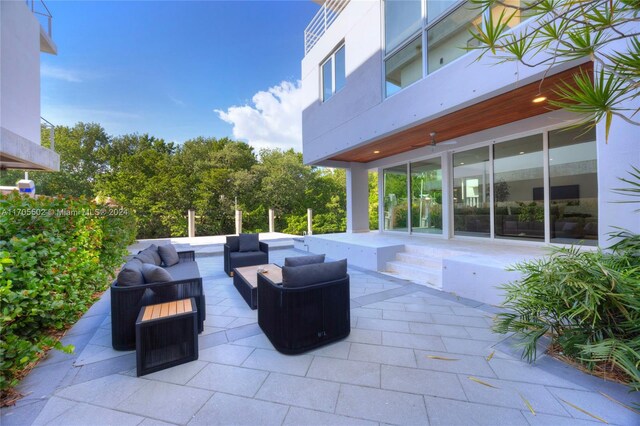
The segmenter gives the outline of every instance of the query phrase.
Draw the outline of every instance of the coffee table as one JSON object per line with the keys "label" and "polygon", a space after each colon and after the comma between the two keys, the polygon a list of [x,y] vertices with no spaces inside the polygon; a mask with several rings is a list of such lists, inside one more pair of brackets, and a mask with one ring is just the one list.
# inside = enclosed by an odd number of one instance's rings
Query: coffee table
{"label": "coffee table", "polygon": [[257,309],[257,277],[258,269],[262,268],[266,271],[262,272],[267,275],[274,283],[282,283],[282,272],[280,266],[273,264],[263,264],[244,267],[234,268],[233,284],[244,299],[251,309]]}

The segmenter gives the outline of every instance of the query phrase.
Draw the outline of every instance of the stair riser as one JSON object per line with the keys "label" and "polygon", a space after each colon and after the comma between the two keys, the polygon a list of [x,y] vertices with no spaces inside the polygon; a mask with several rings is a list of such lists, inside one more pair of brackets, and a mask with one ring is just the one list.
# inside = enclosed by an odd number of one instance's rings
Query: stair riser
{"label": "stair riser", "polygon": [[429,257],[416,255],[407,253],[397,253],[396,260],[403,263],[420,266],[426,268],[438,270],[442,269],[442,259],[434,259]]}
{"label": "stair riser", "polygon": [[398,275],[402,278],[418,282],[427,282],[437,286],[441,285],[442,280],[442,276],[441,272],[427,270],[397,262],[387,262],[387,271]]}

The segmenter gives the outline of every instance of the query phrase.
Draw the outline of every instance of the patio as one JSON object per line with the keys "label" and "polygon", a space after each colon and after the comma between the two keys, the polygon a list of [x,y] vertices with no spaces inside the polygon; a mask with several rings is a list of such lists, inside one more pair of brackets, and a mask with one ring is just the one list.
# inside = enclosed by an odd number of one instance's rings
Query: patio
{"label": "patio", "polygon": [[[100,424],[139,425],[184,424],[431,424],[435,425],[484,424],[532,425],[591,424],[599,421],[570,405],[574,405],[613,424],[634,425],[640,421],[639,415],[601,395],[600,391],[625,404],[640,402],[638,395],[629,395],[626,388],[582,373],[546,356],[532,366],[522,361],[504,336],[490,332],[491,317],[496,308],[372,271],[351,267],[352,331],[346,340],[297,356],[284,356],[275,351],[256,323],[257,313],[249,308],[222,270],[222,255],[197,258],[203,278],[208,306],[204,332],[199,336],[199,360],[139,378],[135,377],[135,353],[111,350],[108,291],[67,334],[62,342],[76,346],[74,355],[54,351],[24,379],[19,389],[26,396],[13,407],[2,410],[2,425],[73,425]],[[271,262],[282,264],[285,257],[305,254],[297,249],[271,250]]]}

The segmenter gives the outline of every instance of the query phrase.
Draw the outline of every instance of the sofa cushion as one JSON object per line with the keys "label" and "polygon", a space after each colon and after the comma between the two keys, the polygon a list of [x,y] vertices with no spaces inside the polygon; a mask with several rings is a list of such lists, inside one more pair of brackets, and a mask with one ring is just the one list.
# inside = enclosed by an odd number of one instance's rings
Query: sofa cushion
{"label": "sofa cushion", "polygon": [[226,239],[226,244],[230,247],[230,251],[233,252],[238,252],[239,250],[239,238],[236,236],[227,236]]}
{"label": "sofa cushion", "polygon": [[117,285],[122,287],[141,285],[145,283],[141,268],[143,264],[140,260],[136,259],[132,259],[123,266],[118,274],[117,279]]}
{"label": "sofa cushion", "polygon": [[296,287],[302,287],[314,284],[333,281],[347,277],[347,261],[344,259],[333,262],[319,263],[292,267],[284,266],[282,269],[283,286],[291,288]]}
{"label": "sofa cushion", "polygon": [[195,278],[199,278],[200,275],[197,262],[181,262],[169,267],[165,267],[165,270],[170,273],[174,280],[183,280]]}
{"label": "sofa cushion", "polygon": [[165,266],[171,266],[179,263],[180,259],[176,249],[173,244],[164,245],[158,246],[158,253],[163,262]]}
{"label": "sofa cushion", "polygon": [[289,257],[285,258],[284,266],[299,266],[320,263],[324,263],[325,259],[325,253],[320,255],[309,255],[305,256]]}
{"label": "sofa cushion", "polygon": [[154,265],[145,263],[141,265],[141,271],[144,278],[145,283],[166,282],[173,281],[174,279],[168,271],[161,267]]}
{"label": "sofa cushion", "polygon": [[155,244],[151,244],[151,245],[138,253],[139,254],[144,254],[152,258],[155,265],[159,266],[162,262],[162,260],[159,254],[158,253],[158,248]]}
{"label": "sofa cushion", "polygon": [[239,251],[243,252],[260,251],[259,240],[259,234],[243,234],[241,233],[238,238],[239,240]]}

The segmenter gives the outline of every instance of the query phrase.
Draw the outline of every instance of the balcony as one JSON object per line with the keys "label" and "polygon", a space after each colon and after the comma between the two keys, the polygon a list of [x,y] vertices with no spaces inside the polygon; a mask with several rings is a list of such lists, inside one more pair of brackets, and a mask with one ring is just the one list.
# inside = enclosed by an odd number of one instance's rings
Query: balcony
{"label": "balcony", "polygon": [[53,41],[52,34],[52,14],[43,0],[25,0],[25,2],[31,11],[39,21],[41,27],[40,32],[40,50],[43,52],[53,54],[57,54],[57,47]]}
{"label": "balcony", "polygon": [[323,3],[321,8],[306,28],[304,33],[305,45],[305,55],[311,50],[322,36],[337,18],[350,1],[351,0],[326,0]]}

